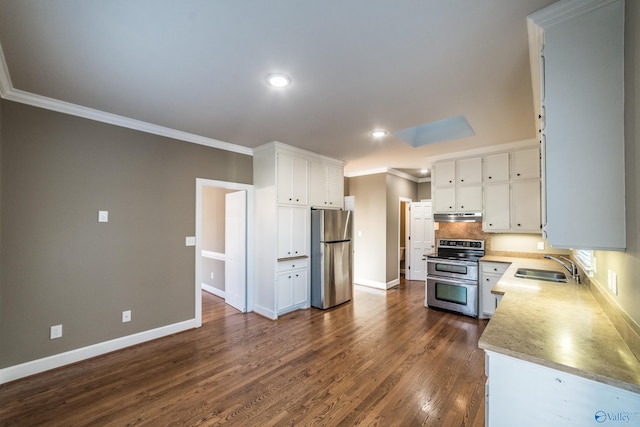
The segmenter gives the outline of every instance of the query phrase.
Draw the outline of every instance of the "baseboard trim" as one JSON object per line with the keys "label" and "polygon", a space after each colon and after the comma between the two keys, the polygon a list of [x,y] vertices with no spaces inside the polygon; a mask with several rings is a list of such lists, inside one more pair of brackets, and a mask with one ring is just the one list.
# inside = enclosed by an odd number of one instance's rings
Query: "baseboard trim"
{"label": "baseboard trim", "polygon": [[201,289],[205,291],[212,294],[224,299],[226,298],[226,292],[211,286],[204,283],[201,283]]}
{"label": "baseboard trim", "polygon": [[254,305],[253,312],[257,314],[267,318],[271,320],[276,320],[278,317],[276,312],[274,311],[258,305]]}
{"label": "baseboard trim", "polygon": [[196,328],[195,318],[185,321],[107,341],[81,348],[31,361],[1,369],[0,370],[0,384],[2,384],[36,374],[94,357],[152,340],[190,329]]}
{"label": "baseboard trim", "polygon": [[387,290],[393,287],[398,285],[400,283],[400,279],[398,278],[386,283],[359,278],[355,278],[354,283],[358,285],[369,287],[377,289]]}

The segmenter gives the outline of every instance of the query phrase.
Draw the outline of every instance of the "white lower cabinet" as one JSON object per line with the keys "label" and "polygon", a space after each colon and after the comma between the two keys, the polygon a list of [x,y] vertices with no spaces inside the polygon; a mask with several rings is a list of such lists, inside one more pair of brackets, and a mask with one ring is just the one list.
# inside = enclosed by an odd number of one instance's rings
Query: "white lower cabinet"
{"label": "white lower cabinet", "polygon": [[277,275],[276,309],[278,315],[290,311],[300,308],[309,307],[309,289],[307,269],[307,260],[300,260],[295,269],[280,271]]}
{"label": "white lower cabinet", "polygon": [[573,426],[577,427],[605,425],[640,425],[640,395],[626,390],[547,367],[490,351],[486,351],[485,368],[488,378],[486,390],[486,425],[492,427],[533,426]]}
{"label": "white lower cabinet", "polygon": [[496,295],[491,293],[491,289],[500,279],[506,270],[509,268],[510,264],[508,263],[480,261],[480,278],[479,282],[480,290],[480,303],[479,316],[481,318],[490,318],[493,314],[498,305],[499,300]]}

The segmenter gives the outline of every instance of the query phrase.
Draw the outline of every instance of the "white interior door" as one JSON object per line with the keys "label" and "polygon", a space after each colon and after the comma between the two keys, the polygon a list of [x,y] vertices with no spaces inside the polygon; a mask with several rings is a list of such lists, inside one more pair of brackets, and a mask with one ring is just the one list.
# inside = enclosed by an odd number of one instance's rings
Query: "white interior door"
{"label": "white interior door", "polygon": [[410,244],[409,252],[410,260],[410,267],[407,275],[409,280],[426,280],[426,266],[425,255],[434,251],[435,245],[435,235],[432,211],[432,204],[430,200],[423,202],[412,202],[410,207],[411,215],[410,238],[409,240]]}
{"label": "white interior door", "polygon": [[225,199],[225,302],[241,312],[246,312],[246,245],[247,241],[246,230],[246,205],[247,201],[246,190],[226,194]]}

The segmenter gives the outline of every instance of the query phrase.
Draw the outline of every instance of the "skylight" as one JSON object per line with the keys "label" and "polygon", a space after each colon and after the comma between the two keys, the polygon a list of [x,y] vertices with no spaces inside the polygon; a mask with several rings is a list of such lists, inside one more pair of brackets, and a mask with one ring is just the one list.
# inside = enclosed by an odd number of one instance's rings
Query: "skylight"
{"label": "skylight", "polygon": [[452,117],[404,129],[399,131],[393,132],[393,134],[414,148],[422,146],[471,136],[475,135],[475,132],[463,114],[458,116]]}

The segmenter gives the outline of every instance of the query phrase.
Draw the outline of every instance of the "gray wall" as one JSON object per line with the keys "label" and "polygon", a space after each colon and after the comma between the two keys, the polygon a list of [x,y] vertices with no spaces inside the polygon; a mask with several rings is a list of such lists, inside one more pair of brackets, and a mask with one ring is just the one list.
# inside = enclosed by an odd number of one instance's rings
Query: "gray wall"
{"label": "gray wall", "polygon": [[385,283],[386,249],[386,174],[374,174],[349,178],[349,195],[353,195],[355,199],[354,218],[354,279],[360,279],[381,283]]}
{"label": "gray wall", "polygon": [[418,184],[391,174],[387,174],[386,178],[387,184],[387,210],[386,239],[386,283],[394,280],[399,279],[399,263],[398,258],[400,243],[400,198],[408,198],[413,201],[417,201],[418,193]]}
{"label": "gray wall", "polygon": [[[195,234],[195,199],[196,177],[252,184],[252,157],[148,134],[2,100],[0,104],[1,183],[0,336],[0,369],[5,367],[194,318],[195,247],[185,247],[184,237]],[[49,341],[49,326],[63,324],[63,338]],[[97,223],[97,210],[109,210],[109,223]],[[122,310],[132,310],[132,323],[121,323]]]}
{"label": "gray wall", "polygon": [[376,174],[349,178],[349,194],[355,197],[354,227],[355,233],[354,275],[356,279],[364,279],[381,284],[385,284],[398,278],[399,225],[400,217],[399,209],[400,203],[400,197],[409,198],[413,200],[417,200],[417,183],[389,174]]}
{"label": "gray wall", "polygon": [[432,182],[424,182],[418,184],[418,199],[417,201],[423,200],[427,200],[432,198],[431,183]]}
{"label": "gray wall", "polygon": [[[202,249],[223,254],[225,253],[225,216],[226,194],[237,191],[218,187],[203,186],[202,191]],[[202,257],[201,264],[201,282],[225,292],[225,262],[221,260]],[[214,278],[210,278],[213,272]]]}
{"label": "gray wall", "polygon": [[[640,178],[638,174],[640,167],[640,9],[640,2],[634,1],[626,1],[625,34],[625,187],[627,247],[625,252],[611,252],[599,251],[595,252],[597,263],[597,272],[594,279],[601,285],[602,289],[610,295],[630,317],[632,322],[636,322],[636,328],[640,331],[640,281]],[[618,274],[618,295],[614,295],[607,287],[607,278],[609,268]]]}

